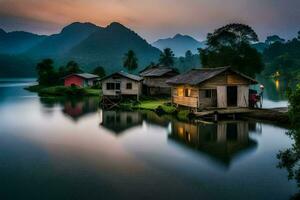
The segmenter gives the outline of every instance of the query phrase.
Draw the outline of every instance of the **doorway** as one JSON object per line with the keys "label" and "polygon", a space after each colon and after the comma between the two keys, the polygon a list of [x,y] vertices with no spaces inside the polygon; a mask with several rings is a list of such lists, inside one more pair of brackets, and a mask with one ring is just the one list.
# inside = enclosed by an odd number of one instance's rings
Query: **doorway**
{"label": "doorway", "polygon": [[227,106],[230,107],[236,107],[237,105],[237,86],[227,86]]}

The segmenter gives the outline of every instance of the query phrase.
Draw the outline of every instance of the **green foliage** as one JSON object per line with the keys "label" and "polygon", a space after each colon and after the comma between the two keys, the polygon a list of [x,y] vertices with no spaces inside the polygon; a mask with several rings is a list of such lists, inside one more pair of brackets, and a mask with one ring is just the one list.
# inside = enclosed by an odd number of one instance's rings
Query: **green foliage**
{"label": "green foliage", "polygon": [[26,89],[33,92],[39,92],[37,93],[41,96],[50,96],[54,97],[61,96],[74,96],[77,98],[89,96],[98,96],[100,95],[100,91],[99,89],[85,88],[76,87],[54,86],[47,87],[37,85],[39,86],[31,86],[27,88]]}
{"label": "green foliage", "polygon": [[285,41],[285,39],[281,38],[277,35],[271,35],[273,36],[268,36],[265,42],[268,46],[269,45],[273,44],[277,42],[284,43]]}
{"label": "green foliage", "polygon": [[91,72],[96,75],[97,75],[101,78],[106,76],[106,73],[104,67],[100,66],[97,67]]}
{"label": "green foliage", "polygon": [[74,73],[82,73],[83,71],[75,61],[70,61],[65,65],[67,66],[64,66],[60,67],[58,71],[60,78],[61,78]]}
{"label": "green foliage", "polygon": [[[299,189],[300,187],[300,164],[299,166],[300,158],[300,103],[299,105],[300,99],[300,85],[299,83],[294,91],[290,91],[288,95],[290,107],[289,105],[289,115],[292,127],[292,129],[287,133],[291,138],[294,142],[294,143],[291,148],[283,150],[282,150],[278,153],[277,157],[279,160],[278,167],[281,168],[285,168],[288,172],[288,178],[291,179],[295,179],[297,182]],[[293,196],[294,199],[298,199],[300,196],[300,192]]]}
{"label": "green foliage", "polygon": [[266,68],[264,73],[269,76],[274,74],[274,73],[278,72],[284,77],[288,80],[290,81],[293,79],[299,79],[300,75],[300,57],[299,59],[300,51],[300,41],[295,38],[295,39],[292,40],[285,43],[283,43],[277,42],[272,44],[267,48],[265,50],[263,56],[266,63]]}
{"label": "green foliage", "polygon": [[180,110],[177,114],[177,118],[182,121],[187,121],[188,120],[190,115],[190,111],[188,110]]}
{"label": "green foliage", "polygon": [[180,72],[184,72],[190,70],[190,69],[200,67],[201,65],[199,58],[199,54],[192,54],[192,52],[191,51],[187,51],[184,57],[175,58],[175,62],[174,67],[180,71]]}
{"label": "green foliage", "polygon": [[173,51],[169,48],[166,48],[161,54],[159,60],[159,64],[166,66],[173,66],[174,64],[174,55]]}
{"label": "green foliage", "polygon": [[36,68],[38,75],[38,81],[40,85],[49,86],[54,85],[58,83],[58,75],[56,71],[54,69],[53,64],[53,60],[49,59],[45,59],[38,63]]}
{"label": "green foliage", "polygon": [[129,50],[125,55],[123,65],[128,71],[132,71],[136,69],[138,66],[138,60],[133,50]]}
{"label": "green foliage", "polygon": [[241,24],[229,24],[214,31],[214,33],[209,33],[207,37],[207,43],[208,47],[204,49],[199,49],[200,57],[203,66],[211,68],[227,66],[230,66],[239,71],[253,77],[264,69],[264,65],[262,61],[261,54],[256,51],[256,49],[252,48],[250,44],[254,42],[258,41],[258,37],[251,27]]}

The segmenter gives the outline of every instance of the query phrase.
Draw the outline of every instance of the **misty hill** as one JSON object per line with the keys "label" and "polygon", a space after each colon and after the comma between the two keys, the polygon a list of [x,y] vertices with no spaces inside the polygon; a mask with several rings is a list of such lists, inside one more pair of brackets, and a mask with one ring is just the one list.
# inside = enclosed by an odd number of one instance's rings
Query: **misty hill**
{"label": "misty hill", "polygon": [[47,36],[43,36],[26,32],[21,31],[5,32],[4,30],[0,29],[0,54],[18,54],[26,51],[36,45],[46,37]]}
{"label": "misty hill", "polygon": [[121,24],[115,22],[104,28],[98,30],[92,34],[86,39],[72,49],[66,57],[69,59],[74,60],[82,64],[87,64],[91,67],[95,67],[98,65],[102,65],[114,71],[122,69],[122,65],[124,54],[128,52],[129,50],[133,50],[136,54],[138,59],[138,63],[140,67],[144,67],[153,61],[157,61],[161,52],[156,48],[147,43],[147,41],[142,38],[137,34],[133,31],[129,29]]}
{"label": "misty hill", "polygon": [[48,57],[52,57],[59,56],[67,52],[73,47],[80,43],[82,40],[86,39],[89,35],[98,30],[101,30],[101,27],[99,27],[91,23],[85,23],[75,22],[63,28],[61,32],[60,33],[51,35],[47,37],[41,42],[25,53],[29,56],[31,56],[41,58],[48,56]]}
{"label": "misty hill", "polygon": [[[90,23],[81,23],[77,22],[64,27],[60,33],[48,36],[43,36],[39,42],[26,51],[15,55],[9,55],[7,52],[9,48],[7,46],[0,55],[0,77],[35,76],[35,71],[36,63],[45,58],[52,58],[54,61],[57,67],[65,64],[69,61],[72,60],[79,63],[84,70],[89,71],[100,65],[104,67],[107,73],[110,73],[122,69],[123,55],[129,50],[134,50],[138,58],[139,70],[154,61],[155,63],[158,59],[160,54],[160,50],[152,46],[145,40],[131,30],[120,24],[115,22],[104,28],[95,25]],[[3,31],[0,31],[0,35],[7,34]],[[16,46],[20,45],[16,42]]]}
{"label": "misty hill", "polygon": [[153,43],[152,44],[153,46],[158,48],[161,50],[165,49],[166,48],[171,48],[176,56],[184,56],[186,52],[186,51],[191,50],[193,54],[199,53],[198,52],[197,48],[202,48],[206,45],[205,44],[204,42],[200,42],[193,38],[193,37],[186,35],[177,34],[172,38],[160,39]]}

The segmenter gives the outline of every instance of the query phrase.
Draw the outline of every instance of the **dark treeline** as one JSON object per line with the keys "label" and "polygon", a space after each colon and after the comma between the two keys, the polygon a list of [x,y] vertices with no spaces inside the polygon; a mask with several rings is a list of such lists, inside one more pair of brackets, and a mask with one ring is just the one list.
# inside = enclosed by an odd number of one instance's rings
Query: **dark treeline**
{"label": "dark treeline", "polygon": [[[57,69],[54,66],[54,61],[51,59],[45,59],[43,60],[37,64],[36,69],[37,72],[39,85],[46,86],[50,86],[59,85],[63,83],[63,82],[62,78],[68,75],[75,73],[82,73],[84,72],[77,63],[73,61],[69,61],[65,66],[62,66]],[[103,67],[99,66],[94,69],[91,73],[98,75],[100,78],[106,76],[105,71]]]}
{"label": "dark treeline", "polygon": [[265,72],[264,73],[269,76],[272,75],[276,78],[281,78],[277,76],[281,76],[284,77],[288,80],[299,80],[300,78],[300,40],[299,35],[298,37],[286,42],[281,41],[277,41],[273,43],[268,47],[264,50],[263,54],[264,60],[266,64]]}

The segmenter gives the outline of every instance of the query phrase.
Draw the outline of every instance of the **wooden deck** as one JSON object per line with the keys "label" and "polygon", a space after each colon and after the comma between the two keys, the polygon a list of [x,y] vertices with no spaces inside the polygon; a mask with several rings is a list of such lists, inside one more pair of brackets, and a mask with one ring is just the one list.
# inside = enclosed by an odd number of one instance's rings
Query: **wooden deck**
{"label": "wooden deck", "polygon": [[201,118],[207,118],[212,117],[216,119],[214,120],[218,120],[218,116],[230,116],[241,115],[242,117],[249,118],[257,119],[275,122],[287,124],[289,123],[288,110],[286,107],[282,108],[258,109],[260,108],[241,108],[233,107],[231,108],[222,109],[214,108],[208,109],[204,111],[198,112],[194,112],[195,116]]}
{"label": "wooden deck", "polygon": [[203,117],[216,114],[221,115],[225,115],[238,114],[247,113],[255,111],[254,109],[245,108],[241,108],[234,107],[230,108],[222,109],[214,108],[199,112],[194,112],[194,114],[198,117]]}

